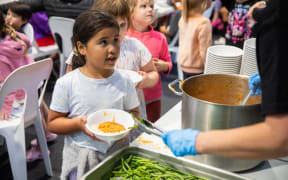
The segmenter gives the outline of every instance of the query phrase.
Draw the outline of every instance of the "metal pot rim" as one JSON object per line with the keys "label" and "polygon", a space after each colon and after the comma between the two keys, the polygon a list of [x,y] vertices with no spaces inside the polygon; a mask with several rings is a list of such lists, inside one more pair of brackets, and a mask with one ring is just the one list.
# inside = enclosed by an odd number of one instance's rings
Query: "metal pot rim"
{"label": "metal pot rim", "polygon": [[201,74],[199,75],[195,75],[197,76],[190,77],[186,79],[181,82],[181,86],[180,86],[183,93],[185,93],[186,96],[190,96],[189,97],[199,101],[203,103],[219,106],[228,107],[254,107],[254,106],[256,107],[261,105],[261,103],[257,104],[240,105],[233,105],[221,104],[207,101],[199,99],[188,94],[184,91],[182,87],[184,83],[190,79],[191,79],[203,76],[210,76],[214,75],[213,76],[217,75],[224,76],[231,76],[243,78],[249,78],[249,76],[237,74]]}

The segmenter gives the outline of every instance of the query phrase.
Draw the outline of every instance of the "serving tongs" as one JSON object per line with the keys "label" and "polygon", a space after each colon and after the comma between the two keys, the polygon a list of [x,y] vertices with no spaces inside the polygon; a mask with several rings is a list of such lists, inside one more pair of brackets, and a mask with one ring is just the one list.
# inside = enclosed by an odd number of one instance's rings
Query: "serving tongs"
{"label": "serving tongs", "polygon": [[154,124],[147,120],[142,119],[138,119],[134,117],[134,119],[137,123],[137,124],[141,131],[146,132],[146,133],[155,135],[161,137],[162,135],[165,131],[162,129],[154,125]]}

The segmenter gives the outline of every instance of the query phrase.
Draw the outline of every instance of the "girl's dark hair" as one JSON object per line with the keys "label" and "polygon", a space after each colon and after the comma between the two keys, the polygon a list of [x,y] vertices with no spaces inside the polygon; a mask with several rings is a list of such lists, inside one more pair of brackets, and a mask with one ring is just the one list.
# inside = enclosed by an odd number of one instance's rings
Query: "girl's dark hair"
{"label": "girl's dark hair", "polygon": [[77,42],[81,42],[85,46],[89,40],[97,33],[102,30],[106,28],[116,28],[119,32],[119,27],[117,22],[112,15],[111,15],[107,12],[103,10],[97,9],[93,9],[95,10],[89,10],[85,11],[78,16],[75,21],[75,23],[73,27],[73,32],[72,41],[74,48],[74,55],[72,59],[72,69],[74,69],[82,66],[85,65],[86,61],[85,56],[81,55],[78,50],[77,43]]}
{"label": "girl's dark hair", "polygon": [[5,20],[2,12],[0,9],[0,32],[2,39],[5,35],[3,32],[5,24]]}
{"label": "girl's dark hair", "polygon": [[29,20],[32,16],[32,12],[30,6],[22,2],[14,2],[9,4],[9,8],[11,11],[19,16],[21,16],[22,20]]}

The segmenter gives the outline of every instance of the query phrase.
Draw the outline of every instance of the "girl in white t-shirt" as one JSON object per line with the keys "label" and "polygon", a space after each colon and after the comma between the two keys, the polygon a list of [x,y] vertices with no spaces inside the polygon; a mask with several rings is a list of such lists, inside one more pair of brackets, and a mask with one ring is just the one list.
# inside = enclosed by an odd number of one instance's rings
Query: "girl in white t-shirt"
{"label": "girl in white t-shirt", "polygon": [[79,15],[76,20],[73,29],[73,35],[72,40],[76,50],[77,56],[73,56],[73,66],[75,70],[58,79],[55,86],[50,107],[48,119],[48,129],[52,132],[66,135],[64,144],[63,155],[63,162],[62,166],[61,179],[79,179],[88,170],[100,162],[108,155],[122,147],[129,144],[129,137],[116,142],[112,145],[99,140],[90,132],[85,128],[86,116],[100,109],[107,108],[121,109],[132,113],[139,118],[139,103],[134,85],[128,78],[120,74],[114,67],[120,51],[119,30],[119,26],[113,17],[104,11],[96,10],[88,10]]}
{"label": "girl in white t-shirt", "polygon": [[[119,25],[120,29],[120,55],[116,63],[115,67],[118,69],[125,69],[135,71],[139,73],[143,78],[141,82],[136,86],[137,90],[138,97],[140,102],[140,115],[142,119],[147,119],[146,109],[145,106],[146,106],[143,92],[142,88],[151,88],[155,86],[158,81],[159,76],[155,67],[153,64],[152,59],[151,53],[149,51],[140,41],[135,38],[130,38],[132,37],[125,36],[127,31],[130,20],[130,10],[126,0],[98,0],[94,2],[92,9],[104,9],[109,13],[114,16]],[[71,66],[69,67],[72,63],[72,54],[67,60],[68,67],[67,69],[71,71]]]}

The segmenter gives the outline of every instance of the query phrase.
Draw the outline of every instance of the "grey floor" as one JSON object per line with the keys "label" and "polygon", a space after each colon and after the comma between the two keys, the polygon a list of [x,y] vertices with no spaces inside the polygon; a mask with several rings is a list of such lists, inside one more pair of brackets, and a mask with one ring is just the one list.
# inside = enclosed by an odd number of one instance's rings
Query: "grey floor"
{"label": "grey floor", "polygon": [[[46,173],[44,164],[42,160],[36,161],[37,162],[28,163],[27,167],[28,169],[28,180],[58,180],[61,170],[62,155],[63,141],[63,136],[58,136],[57,140],[49,145],[51,161],[54,175],[51,177],[47,176]],[[177,79],[177,70],[175,65],[174,65],[171,73],[166,77],[162,77],[162,86],[163,90],[162,103],[162,115],[166,112],[178,102],[181,100],[181,97],[178,97],[171,92],[168,88],[168,83],[173,81],[173,80]],[[9,161],[8,155],[5,144],[4,146],[0,146],[0,180],[8,180],[13,179]],[[34,127],[30,127],[25,129],[26,145],[26,149],[29,149],[29,143],[32,139],[36,137]],[[52,77],[49,82],[46,93],[45,97],[45,101],[49,104],[51,99],[51,96],[55,82],[55,78]]]}

